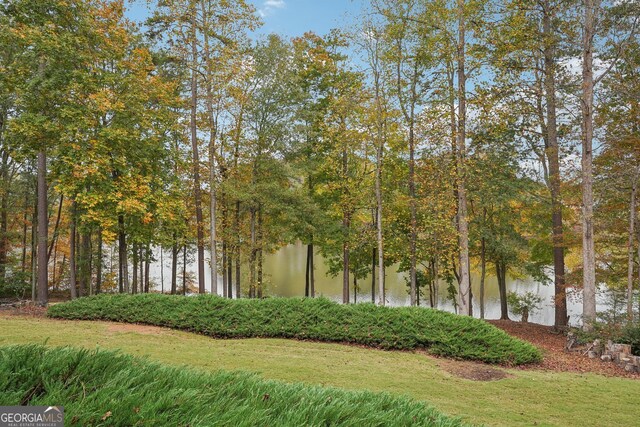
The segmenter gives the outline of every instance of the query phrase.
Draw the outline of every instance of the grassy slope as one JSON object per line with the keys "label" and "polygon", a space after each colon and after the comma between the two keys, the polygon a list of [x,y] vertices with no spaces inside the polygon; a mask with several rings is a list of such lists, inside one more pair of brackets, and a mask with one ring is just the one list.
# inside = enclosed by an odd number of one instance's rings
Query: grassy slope
{"label": "grassy slope", "polygon": [[[192,369],[171,367],[112,352],[69,348],[48,349],[38,345],[0,347],[0,400],[6,404],[63,405],[68,418],[83,426],[109,425],[114,426],[134,425],[139,426],[262,426],[266,425],[291,426],[393,426],[464,427],[461,422],[444,416],[423,403],[383,393],[358,392],[265,380],[251,374],[221,371],[203,374]],[[24,402],[25,396],[30,396],[30,401]]]}
{"label": "grassy slope", "polygon": [[372,304],[342,305],[326,299],[278,298],[233,300],[207,295],[189,297],[153,294],[125,295],[104,295],[82,298],[49,307],[48,316],[73,320],[106,320],[164,326],[221,338],[238,338],[257,337],[310,339],[327,342],[346,342],[386,349],[427,349],[430,353],[456,358],[515,365],[536,362],[541,356],[539,351],[530,344],[514,338],[497,328],[477,319],[429,309],[412,307],[379,307]]}
{"label": "grassy slope", "polygon": [[163,330],[161,334],[143,334],[135,332],[120,332],[122,325],[99,322],[61,321],[32,318],[0,317],[0,345],[23,343],[42,343],[46,340],[49,345],[72,345],[118,349],[136,355],[147,355],[154,360],[179,365],[188,365],[206,370],[239,369],[260,373],[265,378],[334,386],[352,390],[363,389],[403,394],[429,402],[444,413],[463,417],[466,421],[499,426],[549,426],[596,426],[607,425],[630,426],[636,424],[640,414],[637,398],[640,393],[640,381],[616,378],[605,378],[594,374],[581,375],[561,373],[510,370],[512,377],[500,381],[476,382],[455,377],[438,367],[443,361],[417,353],[374,350],[342,345],[293,341],[280,339],[214,340],[206,337],[177,331]]}

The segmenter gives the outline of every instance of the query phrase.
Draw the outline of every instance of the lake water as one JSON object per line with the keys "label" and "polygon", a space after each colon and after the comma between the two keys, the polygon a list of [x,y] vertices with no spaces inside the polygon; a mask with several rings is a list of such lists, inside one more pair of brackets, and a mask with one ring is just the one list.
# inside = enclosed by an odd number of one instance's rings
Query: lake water
{"label": "lake water", "polygon": [[[305,285],[306,247],[301,244],[286,246],[273,254],[266,255],[264,263],[264,273],[265,295],[287,297],[304,296]],[[553,284],[545,285],[530,278],[515,278],[508,277],[507,284],[508,291],[514,291],[521,294],[531,290],[543,298],[542,309],[529,315],[529,321],[551,326],[554,322],[553,292]],[[322,255],[315,253],[315,282],[316,296],[322,296],[338,301],[342,301],[342,277],[341,273],[336,277],[327,276],[327,271]],[[399,273],[394,265],[386,269],[386,296],[388,304],[394,306],[409,305],[408,288],[406,284],[407,273]],[[498,319],[500,315],[499,292],[496,278],[492,273],[493,265],[488,265],[488,272],[485,282],[485,319]],[[578,324],[582,308],[579,292],[568,289],[568,309],[571,324]],[[361,289],[357,296],[357,302],[371,301],[371,278],[369,277],[357,283]],[[440,283],[438,309],[454,312],[453,304],[446,297],[446,283]],[[479,317],[479,274],[472,274],[472,281],[474,316]],[[164,265],[165,291],[170,285],[170,254],[165,252]],[[160,286],[160,267],[158,262],[152,269],[151,280]],[[190,262],[187,267],[188,271],[195,273],[197,270],[195,262]],[[248,282],[247,272],[242,270],[243,290]],[[210,278],[207,265],[206,290],[210,290]],[[218,289],[222,294],[222,280],[220,275]],[[428,306],[428,296],[420,304]],[[519,320],[518,316],[510,315],[513,320]],[[159,260],[159,253],[155,256]],[[350,298],[353,302],[353,293]]]}

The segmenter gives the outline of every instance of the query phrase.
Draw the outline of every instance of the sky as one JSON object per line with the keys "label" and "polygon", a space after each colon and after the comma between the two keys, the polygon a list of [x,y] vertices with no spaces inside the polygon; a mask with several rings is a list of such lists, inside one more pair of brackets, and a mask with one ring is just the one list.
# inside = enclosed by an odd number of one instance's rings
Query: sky
{"label": "sky", "polygon": [[[255,34],[259,36],[272,33],[277,33],[287,37],[299,36],[308,31],[312,31],[320,35],[327,34],[331,28],[343,27],[355,20],[367,2],[363,0],[246,0],[255,7],[264,24]],[[127,1],[127,15],[130,19],[140,22],[144,21],[149,15],[149,7],[146,0]]]}

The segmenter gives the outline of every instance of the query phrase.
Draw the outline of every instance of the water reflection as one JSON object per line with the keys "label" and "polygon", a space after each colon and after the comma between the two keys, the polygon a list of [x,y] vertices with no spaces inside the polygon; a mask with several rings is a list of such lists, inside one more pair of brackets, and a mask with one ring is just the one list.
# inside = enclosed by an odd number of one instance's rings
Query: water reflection
{"label": "water reflection", "polygon": [[[285,247],[273,254],[266,255],[264,264],[265,295],[287,297],[304,296],[305,278],[306,246],[298,244]],[[554,293],[553,284],[545,285],[529,277],[515,279],[508,276],[507,283],[508,291],[515,291],[521,294],[530,290],[543,298],[542,309],[528,316],[531,322],[549,325],[554,323],[553,297]],[[327,275],[327,268],[321,254],[315,253],[315,281],[316,295],[325,297],[338,301],[342,301],[342,276],[332,277]],[[396,306],[409,305],[408,289],[406,283],[407,273],[398,273],[396,265],[386,269],[386,298],[389,305]],[[497,319],[501,316],[497,281],[489,265],[485,285],[485,319]],[[571,324],[578,324],[582,306],[579,293],[568,290],[568,311]],[[360,289],[356,297],[358,302],[371,301],[371,276],[357,282]],[[454,305],[447,298],[446,283],[440,283],[438,309],[454,312]],[[474,315],[479,318],[479,274],[472,274],[472,286]],[[164,264],[164,272],[165,290],[170,280],[170,260],[165,253]],[[155,283],[160,284],[160,275],[159,268],[155,268],[152,274]],[[248,275],[243,266],[242,280],[244,290],[247,284]],[[198,270],[193,262],[188,265],[188,270],[194,273]],[[210,276],[206,273],[206,289],[210,290]],[[222,294],[222,280],[219,275],[218,291]],[[428,305],[428,296],[422,300],[422,305]],[[351,299],[353,302],[353,283],[351,283]],[[519,320],[516,316],[510,315],[513,320]]]}

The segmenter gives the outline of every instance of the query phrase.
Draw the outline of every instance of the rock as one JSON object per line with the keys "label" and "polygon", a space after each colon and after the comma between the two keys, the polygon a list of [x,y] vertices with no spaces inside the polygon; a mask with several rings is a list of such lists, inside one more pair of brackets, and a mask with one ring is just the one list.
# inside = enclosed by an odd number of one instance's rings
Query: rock
{"label": "rock", "polygon": [[634,364],[628,363],[624,366],[625,371],[630,372],[635,372],[637,371],[637,367]]}
{"label": "rock", "polygon": [[611,362],[612,359],[610,354],[604,354],[601,356],[601,360],[605,361],[606,362]]}
{"label": "rock", "polygon": [[628,344],[621,344],[615,343],[617,344],[611,344],[610,349],[611,352],[615,354],[616,353],[622,353],[631,354],[631,346]]}
{"label": "rock", "polygon": [[588,351],[588,357],[592,359],[597,357],[597,353],[596,352],[591,350],[592,351]]}

